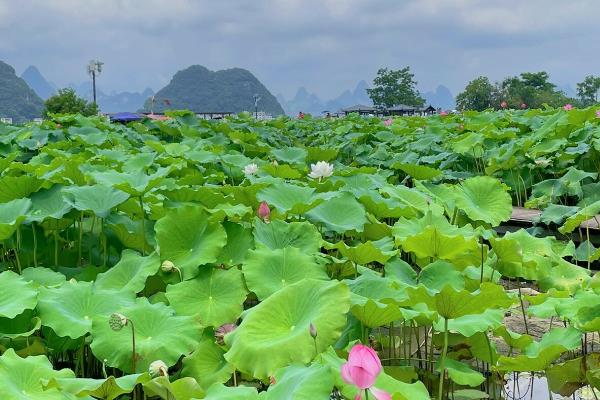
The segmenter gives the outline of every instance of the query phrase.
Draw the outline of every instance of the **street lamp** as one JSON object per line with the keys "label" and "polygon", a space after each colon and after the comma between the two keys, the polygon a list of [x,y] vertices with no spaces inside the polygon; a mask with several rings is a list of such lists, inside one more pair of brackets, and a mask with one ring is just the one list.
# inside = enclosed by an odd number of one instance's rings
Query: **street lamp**
{"label": "street lamp", "polygon": [[261,99],[261,98],[258,94],[254,94],[253,98],[254,98],[255,115],[255,119],[257,119],[257,113],[258,103]]}
{"label": "street lamp", "polygon": [[96,77],[97,73],[99,75],[102,71],[102,67],[104,63],[97,60],[91,60],[88,65],[87,68],[89,74],[91,75],[93,84],[93,101],[95,105],[96,103]]}

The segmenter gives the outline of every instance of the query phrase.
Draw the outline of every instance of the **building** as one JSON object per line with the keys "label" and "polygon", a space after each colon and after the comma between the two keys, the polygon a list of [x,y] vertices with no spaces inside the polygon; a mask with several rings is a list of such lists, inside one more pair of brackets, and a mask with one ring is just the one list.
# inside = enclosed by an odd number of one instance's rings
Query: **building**
{"label": "building", "polygon": [[346,115],[350,114],[351,113],[357,113],[360,115],[375,115],[381,113],[375,107],[364,105],[359,104],[357,105],[341,109],[340,111]]}
{"label": "building", "polygon": [[13,119],[9,117],[4,117],[0,118],[0,123],[8,124],[12,124],[13,123]]}

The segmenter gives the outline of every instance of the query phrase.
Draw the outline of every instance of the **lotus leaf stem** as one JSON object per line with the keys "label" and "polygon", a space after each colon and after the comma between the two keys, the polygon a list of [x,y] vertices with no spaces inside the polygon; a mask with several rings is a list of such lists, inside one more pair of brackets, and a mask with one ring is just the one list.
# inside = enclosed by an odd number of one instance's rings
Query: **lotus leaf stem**
{"label": "lotus leaf stem", "polygon": [[79,264],[83,266],[82,253],[82,248],[83,228],[84,213],[82,210],[81,213],[79,225],[79,231],[78,252],[78,256]]}
{"label": "lotus leaf stem", "polygon": [[521,283],[519,280],[518,287],[518,295],[520,303],[525,328],[526,334],[529,334],[529,332],[527,320],[522,297],[521,287]]}
{"label": "lotus leaf stem", "polygon": [[134,325],[132,321],[128,319],[128,323],[130,324],[132,333],[132,367],[133,373],[137,372],[136,371],[136,355],[135,336],[135,332]]}
{"label": "lotus leaf stem", "polygon": [[444,317],[444,326],[443,349],[440,361],[440,374],[438,390],[438,400],[442,400],[443,396],[443,389],[445,377],[445,361],[447,353],[448,341],[448,319]]}
{"label": "lotus leaf stem", "polygon": [[139,195],[139,204],[141,212],[141,224],[142,244],[142,255],[146,255],[146,250],[145,219],[145,213],[143,201],[143,195]]}
{"label": "lotus leaf stem", "polygon": [[34,267],[37,267],[37,238],[36,231],[35,222],[32,222],[31,229],[32,227],[33,245],[33,259]]}

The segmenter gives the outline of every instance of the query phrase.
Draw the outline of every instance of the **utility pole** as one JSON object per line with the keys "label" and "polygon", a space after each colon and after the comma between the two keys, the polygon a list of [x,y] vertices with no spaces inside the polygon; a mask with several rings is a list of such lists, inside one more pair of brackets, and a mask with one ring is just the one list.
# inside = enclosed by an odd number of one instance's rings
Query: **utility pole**
{"label": "utility pole", "polygon": [[99,75],[102,71],[102,67],[104,63],[97,60],[91,60],[88,65],[87,69],[92,78],[93,90],[93,100],[94,104],[97,104],[96,97],[96,77],[97,73]]}
{"label": "utility pole", "polygon": [[258,94],[254,94],[253,98],[254,98],[255,115],[255,119],[257,119],[258,106],[258,102],[262,99],[261,98]]}

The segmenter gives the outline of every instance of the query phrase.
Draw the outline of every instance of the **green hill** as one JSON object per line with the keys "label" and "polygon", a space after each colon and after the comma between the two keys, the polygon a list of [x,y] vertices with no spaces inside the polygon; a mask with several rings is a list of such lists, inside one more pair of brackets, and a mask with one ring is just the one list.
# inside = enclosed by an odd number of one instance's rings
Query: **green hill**
{"label": "green hill", "polygon": [[13,123],[21,123],[34,118],[41,117],[44,106],[42,99],[30,88],[24,80],[16,75],[14,68],[0,60],[0,117],[8,117],[13,118]]}
{"label": "green hill", "polygon": [[[216,71],[211,71],[202,66],[194,65],[176,73],[169,84],[156,93],[153,112],[161,112],[167,109],[188,109],[195,112],[231,112],[254,111],[254,95],[258,94],[261,98],[258,104],[258,110],[275,115],[285,114],[282,108],[277,100],[257,78],[247,70],[238,68]],[[150,99],[144,105],[144,111],[150,111]]]}

